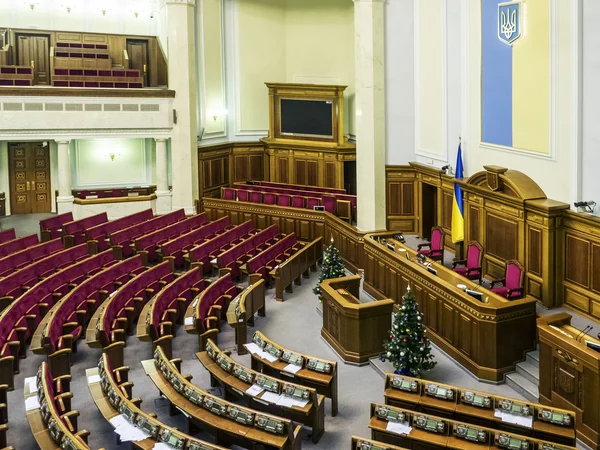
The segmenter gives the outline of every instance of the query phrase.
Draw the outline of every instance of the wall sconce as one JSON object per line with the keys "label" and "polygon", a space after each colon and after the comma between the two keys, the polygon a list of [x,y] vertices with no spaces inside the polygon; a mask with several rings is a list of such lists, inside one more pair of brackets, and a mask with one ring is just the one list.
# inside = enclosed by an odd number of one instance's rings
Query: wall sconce
{"label": "wall sconce", "polygon": [[108,158],[110,158],[111,161],[114,161],[117,156],[120,156],[120,152],[116,151],[105,150],[104,152],[104,156]]}
{"label": "wall sconce", "polygon": [[24,3],[28,5],[31,11],[34,11],[36,5],[39,5],[39,2],[29,1],[25,1]]}
{"label": "wall sconce", "polygon": [[134,15],[136,19],[138,18],[139,14],[137,11],[134,11]]}
{"label": "wall sconce", "polygon": [[222,116],[226,116],[228,112],[226,109],[216,109],[209,112],[209,115],[212,116],[214,122],[216,122],[218,118]]}

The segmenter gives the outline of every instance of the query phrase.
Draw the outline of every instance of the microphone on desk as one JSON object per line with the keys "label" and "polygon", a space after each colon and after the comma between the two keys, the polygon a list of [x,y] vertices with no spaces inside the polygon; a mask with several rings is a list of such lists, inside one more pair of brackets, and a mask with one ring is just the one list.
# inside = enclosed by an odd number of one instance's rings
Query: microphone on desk
{"label": "microphone on desk", "polygon": [[588,324],[576,337],[576,341],[579,341],[580,337],[584,336],[594,327],[589,325]]}
{"label": "microphone on desk", "polygon": [[586,335],[587,335],[591,332],[594,327],[592,326],[590,326],[590,327],[583,335],[580,339],[580,342],[582,342]]}

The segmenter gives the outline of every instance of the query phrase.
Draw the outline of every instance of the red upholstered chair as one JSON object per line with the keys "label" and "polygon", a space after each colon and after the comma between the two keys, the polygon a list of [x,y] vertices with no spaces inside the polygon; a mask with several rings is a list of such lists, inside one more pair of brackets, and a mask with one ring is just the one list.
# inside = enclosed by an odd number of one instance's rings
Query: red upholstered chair
{"label": "red upholstered chair", "polygon": [[[476,241],[472,241],[468,243],[467,254],[467,259],[464,260],[454,259],[452,267],[453,271],[471,280],[477,280],[481,284],[482,273],[483,247]],[[461,265],[464,267],[456,267]]]}
{"label": "red upholstered chair", "polygon": [[262,194],[261,192],[251,191],[249,193],[249,201],[255,203],[262,203]]}
{"label": "red upholstered chair", "polygon": [[277,198],[276,194],[272,193],[265,193],[263,197],[263,203],[266,204],[273,205],[276,203],[277,199]]}
{"label": "red upholstered chair", "polygon": [[[439,261],[443,261],[444,251],[445,234],[444,230],[440,227],[433,227],[431,233],[431,242],[428,242],[418,245],[418,254],[421,254],[433,260]],[[430,247],[427,249],[423,251],[423,247]]]}
{"label": "red upholstered chair", "polygon": [[[509,260],[506,267],[505,278],[492,281],[491,291],[501,296],[510,300],[521,298],[523,295],[523,285],[524,273],[523,268],[519,262],[515,260]],[[503,286],[494,288],[495,284],[502,284]]]}
{"label": "red upholstered chair", "polygon": [[243,190],[244,189],[239,189],[238,192],[238,201],[247,202],[249,201],[249,191]]}
{"label": "red upholstered chair", "polygon": [[300,208],[304,208],[305,206],[305,197],[301,196],[292,196],[292,200],[291,206],[293,207]]}
{"label": "red upholstered chair", "polygon": [[235,189],[229,188],[223,188],[222,191],[222,198],[226,200],[235,200],[236,194],[236,193]]}
{"label": "red upholstered chair", "polygon": [[314,206],[320,206],[321,202],[322,201],[318,198],[312,197],[308,197],[307,200],[306,207],[309,209],[314,209]]}

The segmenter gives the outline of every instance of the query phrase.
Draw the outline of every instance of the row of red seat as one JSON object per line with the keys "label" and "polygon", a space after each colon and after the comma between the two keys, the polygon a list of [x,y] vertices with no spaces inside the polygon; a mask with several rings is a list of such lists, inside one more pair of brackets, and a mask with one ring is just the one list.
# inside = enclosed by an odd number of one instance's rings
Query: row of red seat
{"label": "row of red seat", "polygon": [[295,234],[291,233],[253,257],[249,259],[246,263],[248,273],[252,274],[256,273],[260,274],[263,279],[267,280],[269,272],[274,269],[277,265],[282,263],[301,248],[301,244],[297,242]]}
{"label": "row of red seat", "polygon": [[185,219],[185,209],[180,209],[167,214],[158,216],[148,220],[144,221],[132,226],[117,231],[110,234],[110,239],[112,247],[116,251],[117,259],[127,258],[133,254],[134,250],[131,244],[135,238],[140,237],[148,233],[156,231],[164,227]]}
{"label": "row of red seat", "polygon": [[25,345],[29,336],[33,334],[44,316],[57,300],[68,293],[70,289],[82,282],[85,278],[114,263],[113,253],[109,251],[89,257],[52,275],[41,281],[15,300],[3,313],[0,317],[0,384],[9,384],[12,388],[13,382],[13,370],[18,373],[18,367],[19,355],[25,356]]}
{"label": "row of red seat", "polygon": [[136,321],[145,303],[166,285],[175,280],[175,275],[172,271],[168,262],[164,262],[147,270],[140,275],[134,278],[121,287],[114,296],[110,297],[103,306],[104,310],[101,316],[101,320],[96,328],[96,339],[104,348],[114,342],[125,341],[126,333],[130,332],[133,325]]}
{"label": "row of red seat", "polygon": [[136,213],[95,226],[86,230],[86,236],[90,250],[93,253],[100,252],[110,248],[110,241],[108,238],[112,233],[134,226],[144,221],[151,220],[154,216],[152,209],[148,209]]}
{"label": "row of red seat", "polygon": [[245,239],[256,233],[256,229],[251,220],[247,221],[211,239],[203,242],[189,249],[187,254],[189,262],[192,266],[201,265],[204,273],[209,273],[212,269],[211,260],[215,259],[219,254],[235,245]]}
{"label": "row of red seat", "polygon": [[252,181],[246,183],[252,185],[273,187],[301,191],[305,191],[322,193],[347,194],[345,189],[323,187],[304,185],[274,182],[262,181]]}
{"label": "row of red seat", "polygon": [[274,224],[244,240],[230,249],[217,256],[217,264],[219,268],[226,268],[231,270],[231,276],[237,279],[240,275],[240,266],[244,264],[247,260],[261,252],[269,246],[273,245],[278,240],[284,236],[279,233],[277,226]]}
{"label": "row of red seat", "polygon": [[60,301],[50,312],[50,316],[41,335],[41,347],[44,353],[50,355],[55,352],[67,348],[72,348],[81,335],[87,324],[99,305],[118,288],[129,282],[129,280],[145,272],[147,268],[142,265],[140,257],[128,259],[112,265],[97,273],[80,284],[67,294]]}
{"label": "row of red seat", "polygon": [[134,239],[133,243],[137,254],[141,254],[146,263],[156,261],[158,257],[156,249],[160,246],[179,237],[183,237],[206,224],[208,220],[205,214],[197,214],[183,220],[149,233],[139,238]]}
{"label": "row of red seat", "polygon": [[37,234],[33,234],[25,237],[17,238],[7,241],[0,245],[0,259],[7,256],[30,247],[39,243],[39,240]]}
{"label": "row of red seat", "polygon": [[54,239],[54,240],[39,244],[30,246],[24,249],[11,254],[10,255],[0,259],[0,277],[4,277],[17,270],[33,262],[50,255],[63,249],[62,243],[61,239]]}
{"label": "row of red seat", "polygon": [[0,231],[0,244],[16,239],[15,229],[6,229],[8,230]]}
{"label": "row of red seat", "polygon": [[76,245],[87,241],[85,231],[92,227],[109,222],[107,212],[104,212],[99,214],[83,218],[78,220],[65,223],[62,228],[62,233],[65,247]]}
{"label": "row of red seat", "polygon": [[84,244],[54,253],[8,275],[0,281],[0,302],[11,302],[40,281],[59,270],[88,257],[87,246]]}

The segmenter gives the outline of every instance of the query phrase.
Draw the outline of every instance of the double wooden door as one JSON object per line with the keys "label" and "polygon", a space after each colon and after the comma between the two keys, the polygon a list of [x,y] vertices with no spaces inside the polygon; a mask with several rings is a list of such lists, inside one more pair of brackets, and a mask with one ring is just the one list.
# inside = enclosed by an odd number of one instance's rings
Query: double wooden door
{"label": "double wooden door", "polygon": [[9,174],[11,209],[11,214],[45,213],[51,211],[51,191],[49,147],[40,142],[28,142],[24,143],[8,143],[9,159]]}
{"label": "double wooden door", "polygon": [[129,58],[129,69],[138,70],[143,78],[145,87],[149,86],[148,70],[149,64],[148,41],[144,40],[135,40],[127,39],[127,51]]}
{"label": "double wooden door", "polygon": [[17,45],[18,65],[25,66],[32,66],[34,69],[34,85],[50,85],[49,50],[49,37],[44,35],[39,35],[17,34]]}

